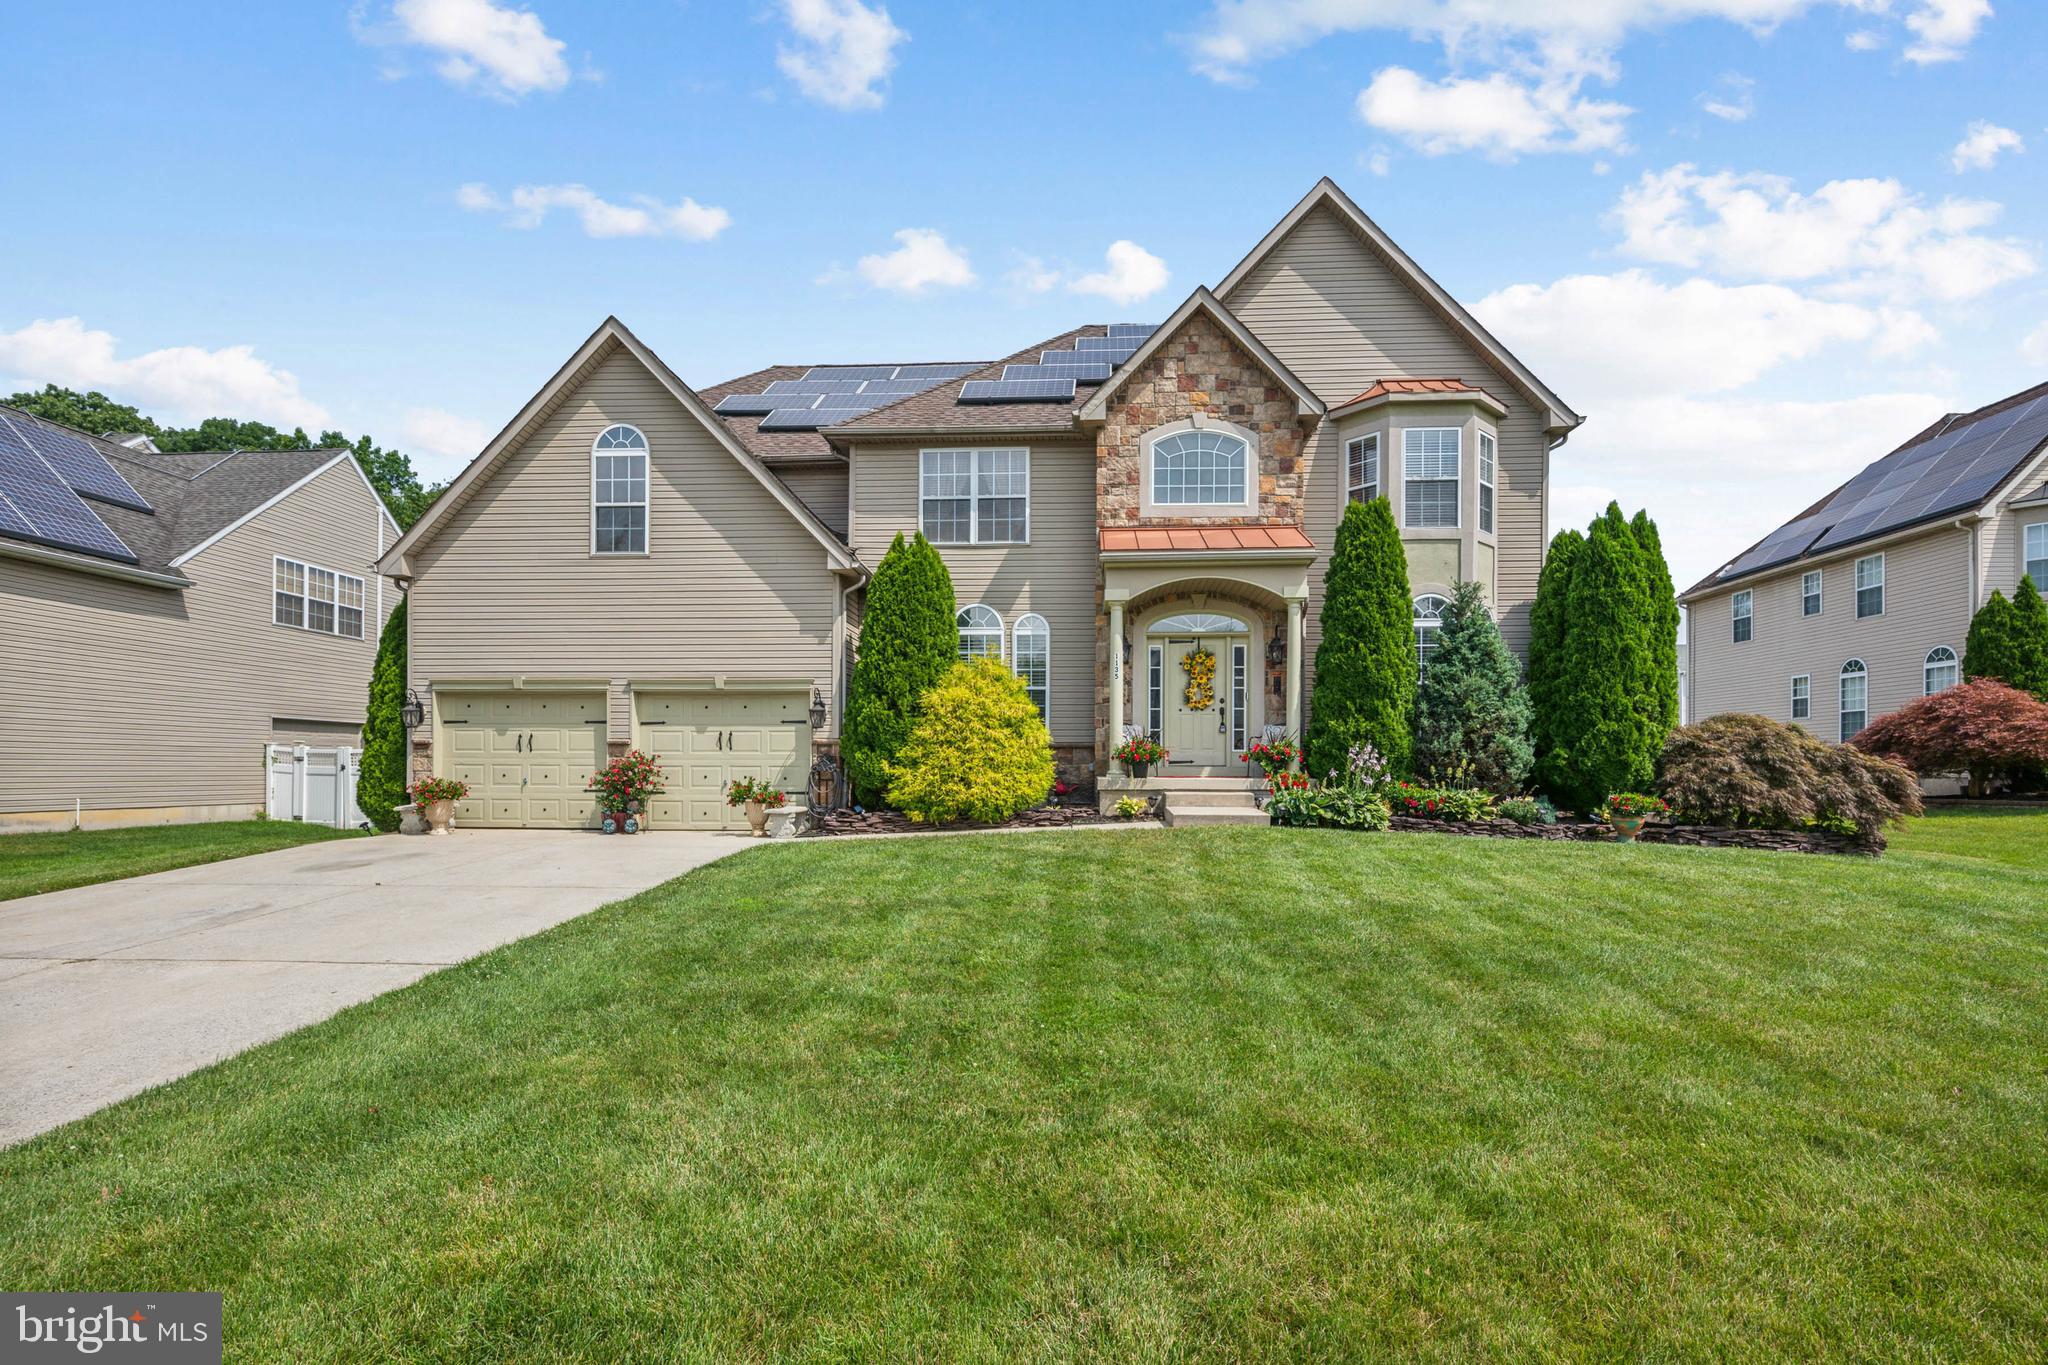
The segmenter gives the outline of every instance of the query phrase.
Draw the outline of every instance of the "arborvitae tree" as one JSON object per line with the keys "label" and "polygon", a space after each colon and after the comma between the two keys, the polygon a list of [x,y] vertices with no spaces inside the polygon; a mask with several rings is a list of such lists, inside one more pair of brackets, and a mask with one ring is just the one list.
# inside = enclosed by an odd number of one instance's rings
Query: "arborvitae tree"
{"label": "arborvitae tree", "polygon": [[1582,813],[1591,812],[1609,793],[1645,790],[1652,780],[1665,733],[1645,712],[1645,679],[1654,669],[1650,643],[1653,609],[1644,590],[1642,562],[1636,539],[1616,505],[1611,504],[1606,514],[1594,521],[1569,577],[1561,673],[1555,684],[1548,736],[1553,748],[1547,759],[1551,794],[1563,804]]}
{"label": "arborvitae tree", "polygon": [[1674,588],[1657,527],[1644,510],[1639,510],[1629,524],[1641,552],[1646,587],[1651,599],[1653,628],[1652,647],[1653,671],[1647,678],[1651,715],[1665,734],[1678,727],[1680,716],[1677,645],[1680,616]]}
{"label": "arborvitae tree", "polygon": [[1554,750],[1553,723],[1557,713],[1557,692],[1563,669],[1565,624],[1568,618],[1567,600],[1572,570],[1586,542],[1583,533],[1568,528],[1552,539],[1539,578],[1537,594],[1530,613],[1530,638],[1527,675],[1531,712],[1531,735],[1537,784],[1549,790],[1557,784],[1548,762]]}
{"label": "arborvitae tree", "polygon": [[1965,679],[1992,678],[2016,687],[2018,675],[2022,672],[2018,640],[2018,623],[2013,603],[1999,590],[1994,590],[1988,600],[1974,615],[1966,638],[1963,665]]}
{"label": "arborvitae tree", "polygon": [[1440,631],[1416,701],[1414,767],[1433,781],[1478,786],[1500,794],[1521,792],[1531,770],[1530,705],[1521,681],[1519,663],[1505,643],[1476,582],[1454,584],[1452,599],[1442,612]]}
{"label": "arborvitae tree", "polygon": [[1417,681],[1413,610],[1404,549],[1386,498],[1348,504],[1337,531],[1324,581],[1311,720],[1305,740],[1307,771],[1319,777],[1346,767],[1350,747],[1370,743],[1396,772],[1406,772],[1411,749],[1411,725]]}
{"label": "arborvitae tree", "polygon": [[2013,611],[2016,677],[2009,680],[2014,687],[2032,694],[2037,700],[2048,701],[2048,609],[2030,575],[2022,576],[2012,600]]}
{"label": "arborvitae tree", "polygon": [[406,601],[402,597],[383,627],[370,679],[357,786],[357,805],[376,828],[389,833],[400,824],[396,807],[405,802],[408,783],[406,740],[401,713],[406,691],[407,651]]}
{"label": "arborvitae tree", "polygon": [[850,679],[841,751],[855,800],[867,806],[881,803],[890,784],[886,764],[896,759],[922,709],[922,699],[956,661],[958,644],[953,587],[943,559],[920,533],[908,544],[900,532],[876,569],[868,588],[857,656]]}

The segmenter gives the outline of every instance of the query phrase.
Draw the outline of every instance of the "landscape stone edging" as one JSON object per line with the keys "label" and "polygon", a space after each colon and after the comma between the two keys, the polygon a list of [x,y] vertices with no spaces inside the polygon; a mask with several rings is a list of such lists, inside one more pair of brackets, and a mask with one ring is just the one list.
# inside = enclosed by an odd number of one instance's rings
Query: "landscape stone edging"
{"label": "landscape stone edging", "polygon": [[[1697,847],[1734,848],[1814,854],[1878,856],[1886,847],[1883,835],[1858,836],[1819,831],[1792,831],[1652,823],[1644,825],[1638,836],[1639,842]],[[1523,824],[1499,818],[1483,821],[1448,821],[1398,814],[1392,816],[1389,829],[1405,832],[1443,833],[1467,836],[1558,841],[1612,842],[1613,831],[1605,823],[1561,822],[1553,825]]]}

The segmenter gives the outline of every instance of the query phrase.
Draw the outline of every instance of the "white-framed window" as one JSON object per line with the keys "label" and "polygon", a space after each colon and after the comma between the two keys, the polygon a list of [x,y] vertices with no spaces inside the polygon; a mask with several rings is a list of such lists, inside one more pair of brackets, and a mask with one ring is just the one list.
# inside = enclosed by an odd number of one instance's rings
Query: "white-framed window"
{"label": "white-framed window", "polygon": [[2048,592],[2048,522],[2037,522],[2024,527],[2024,545],[2023,574],[2033,577],[2037,588]]}
{"label": "white-framed window", "polygon": [[1750,641],[1753,637],[1753,591],[1744,589],[1731,595],[1732,640],[1737,643]]}
{"label": "white-framed window", "polygon": [[1029,541],[1029,497],[1030,465],[1028,448],[924,450],[920,454],[920,525],[927,539],[935,544],[1021,544]]}
{"label": "white-framed window", "polygon": [[1851,659],[1844,664],[1839,677],[1839,740],[1846,743],[1867,724],[1868,673],[1865,665],[1861,659]]}
{"label": "white-framed window", "polygon": [[964,660],[982,657],[1003,659],[1003,627],[999,616],[992,608],[976,602],[956,612],[956,625],[958,629],[958,656]]}
{"label": "white-framed window", "polygon": [[592,451],[592,553],[607,555],[645,555],[648,551],[649,515],[649,446],[642,432],[628,424],[616,424],[606,427],[594,441]]}
{"label": "white-framed window", "polygon": [[1481,431],[1478,436],[1479,453],[1478,458],[1478,530],[1490,534],[1494,531],[1494,511],[1496,464],[1496,439],[1491,433]]}
{"label": "white-framed window", "polygon": [[1454,528],[1459,525],[1458,512],[1461,448],[1461,428],[1411,428],[1403,430],[1404,526],[1418,528]]}
{"label": "white-framed window", "polygon": [[1028,692],[1044,720],[1049,724],[1050,625],[1042,615],[1030,613],[1018,618],[1013,628],[1012,655],[1014,669],[1024,681]]}
{"label": "white-framed window", "polygon": [[1430,659],[1436,648],[1441,627],[1441,612],[1450,603],[1446,597],[1434,594],[1425,594],[1414,598],[1413,614],[1418,664],[1418,679],[1426,675]]}
{"label": "white-framed window", "polygon": [[302,629],[306,622],[307,565],[280,557],[274,560],[274,624]]}
{"label": "white-framed window", "polygon": [[1209,427],[1174,432],[1157,438],[1151,445],[1151,503],[1160,506],[1241,506],[1248,501],[1251,458],[1249,442],[1233,433]]}
{"label": "white-framed window", "polygon": [[335,632],[336,578],[334,571],[308,565],[307,570],[307,611],[306,628],[314,632],[331,634]]}
{"label": "white-framed window", "polygon": [[1881,553],[1858,559],[1855,563],[1856,614],[1859,619],[1884,614],[1885,556]]}
{"label": "white-framed window", "polygon": [[1365,503],[1378,498],[1381,493],[1380,466],[1380,437],[1377,432],[1349,439],[1346,445],[1346,488],[1348,501]]}
{"label": "white-framed window", "polygon": [[337,635],[358,639],[364,638],[365,581],[361,578],[341,573],[338,577],[339,591],[336,627]]}
{"label": "white-framed window", "polygon": [[1823,572],[1819,569],[1803,573],[1801,587],[1803,616],[1809,617],[1821,615],[1823,611]]}
{"label": "white-framed window", "polygon": [[277,625],[358,639],[364,638],[365,579],[278,555],[273,561],[273,622]]}
{"label": "white-framed window", "polygon": [[1790,686],[1790,701],[1791,717],[1794,721],[1807,720],[1811,715],[1811,682],[1810,675],[1803,674],[1792,676]]}
{"label": "white-framed window", "polygon": [[1923,665],[1923,695],[1931,695],[1960,683],[1960,668],[1958,656],[1952,648],[1945,646],[1938,646],[1928,652]]}

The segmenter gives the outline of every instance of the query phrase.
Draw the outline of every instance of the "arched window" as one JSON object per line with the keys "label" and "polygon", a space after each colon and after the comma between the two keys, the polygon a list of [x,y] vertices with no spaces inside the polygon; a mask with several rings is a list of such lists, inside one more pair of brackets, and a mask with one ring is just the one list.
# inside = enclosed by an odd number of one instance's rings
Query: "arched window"
{"label": "arched window", "polygon": [[1441,624],[1440,617],[1444,608],[1449,605],[1449,599],[1435,594],[1424,594],[1416,598],[1413,605],[1414,625],[1418,659],[1418,678],[1426,675],[1430,659],[1436,647]]}
{"label": "arched window", "polygon": [[1244,621],[1234,617],[1213,613],[1198,612],[1181,614],[1159,619],[1148,627],[1148,634],[1202,635],[1246,633],[1248,628]]}
{"label": "arched window", "polygon": [[1926,655],[1923,668],[1924,694],[1930,695],[1956,685],[1960,680],[1958,656],[1952,648],[1945,646],[1937,646]]}
{"label": "arched window", "polygon": [[1159,437],[1151,446],[1151,503],[1161,506],[1242,506],[1249,501],[1250,446],[1246,440],[1227,431],[1201,427]]}
{"label": "arched window", "polygon": [[603,430],[592,445],[592,552],[596,554],[646,554],[648,547],[648,444],[643,434],[633,426],[618,423]]}
{"label": "arched window", "polygon": [[1868,673],[1864,661],[1852,658],[1843,665],[1839,679],[1839,717],[1838,738],[1845,743],[1867,724]]}
{"label": "arched window", "polygon": [[958,650],[961,660],[990,656],[999,660],[1003,657],[1003,630],[999,615],[990,607],[977,602],[959,610],[956,615],[956,625],[959,631]]}
{"label": "arched window", "polygon": [[1014,626],[1012,656],[1014,669],[1025,682],[1029,693],[1044,719],[1049,723],[1049,691],[1050,635],[1049,624],[1043,616],[1033,613],[1018,618]]}

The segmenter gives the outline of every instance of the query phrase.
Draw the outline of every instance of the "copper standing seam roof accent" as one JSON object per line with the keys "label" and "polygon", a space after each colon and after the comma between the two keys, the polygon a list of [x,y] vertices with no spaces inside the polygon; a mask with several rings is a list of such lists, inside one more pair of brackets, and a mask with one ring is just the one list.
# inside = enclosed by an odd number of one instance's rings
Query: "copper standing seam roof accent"
{"label": "copper standing seam roof accent", "polygon": [[1483,390],[1459,378],[1380,379],[1366,390],[1341,404],[1331,406],[1343,406],[1400,393],[1418,394],[1439,393],[1483,392]]}
{"label": "copper standing seam roof accent", "polygon": [[1314,544],[1297,525],[1269,525],[1178,527],[1099,527],[1099,550],[1103,553],[1156,552],[1220,552],[1268,550],[1315,550]]}

